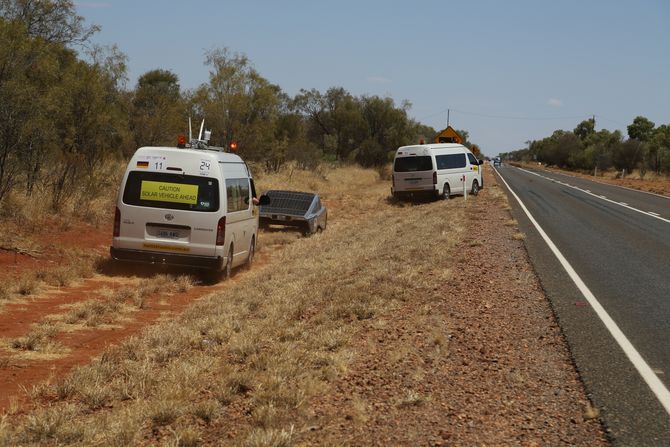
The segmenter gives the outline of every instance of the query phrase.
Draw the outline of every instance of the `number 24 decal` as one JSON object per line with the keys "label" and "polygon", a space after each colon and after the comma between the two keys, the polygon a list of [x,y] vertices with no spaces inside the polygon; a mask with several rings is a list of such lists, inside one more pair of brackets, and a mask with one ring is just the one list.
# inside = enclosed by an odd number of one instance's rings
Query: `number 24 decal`
{"label": "number 24 decal", "polygon": [[202,171],[207,170],[207,172],[210,168],[210,162],[206,160],[202,160],[201,162],[200,169]]}

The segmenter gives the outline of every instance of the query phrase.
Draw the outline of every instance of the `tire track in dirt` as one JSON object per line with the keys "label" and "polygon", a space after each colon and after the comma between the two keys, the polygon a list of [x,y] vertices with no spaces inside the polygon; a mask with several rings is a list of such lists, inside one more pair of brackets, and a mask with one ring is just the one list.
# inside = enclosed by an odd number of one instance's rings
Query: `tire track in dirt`
{"label": "tire track in dirt", "polygon": [[[244,269],[240,268],[230,280],[211,285],[198,285],[183,293],[175,293],[171,295],[153,295],[148,297],[142,309],[127,315],[126,319],[118,322],[111,328],[102,327],[58,333],[55,340],[65,348],[63,355],[55,359],[43,360],[22,358],[21,351],[9,351],[0,349],[0,413],[14,407],[24,405],[28,400],[30,390],[43,381],[63,376],[75,367],[86,364],[108,347],[141,332],[145,328],[161,319],[180,313],[191,303],[213,292],[219,292],[244,277]],[[33,324],[43,321],[47,316],[64,314],[69,309],[65,306],[89,299],[102,287],[114,287],[131,286],[138,281],[132,278],[114,277],[100,275],[94,279],[87,280],[75,287],[63,288],[44,295],[19,302],[7,304],[0,316],[0,340],[4,341],[25,334]],[[259,266],[269,262],[271,253],[258,253],[253,264]]]}

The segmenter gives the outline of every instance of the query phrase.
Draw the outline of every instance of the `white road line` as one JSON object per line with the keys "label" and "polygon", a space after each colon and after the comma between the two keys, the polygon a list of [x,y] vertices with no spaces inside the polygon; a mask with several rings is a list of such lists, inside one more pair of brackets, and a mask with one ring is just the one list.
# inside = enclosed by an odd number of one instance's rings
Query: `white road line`
{"label": "white road line", "polygon": [[668,196],[651,192],[633,188],[601,181],[594,179],[586,178],[555,171],[545,170],[545,172],[550,172],[554,174],[561,175],[568,177],[590,181],[596,183],[603,185],[624,189],[640,193],[642,193],[670,200],[670,196]]}
{"label": "white road line", "polygon": [[497,174],[517,201],[536,229],[592,308],[643,379],[670,416],[670,392],[661,381],[610,316],[550,238],[534,218],[519,197],[511,188],[502,176]]}
{"label": "white road line", "polygon": [[[565,183],[560,183],[566,186],[575,189],[597,198],[601,199],[610,203],[615,204],[651,217],[658,219],[667,223],[670,223],[670,219],[666,219],[662,217],[657,213],[648,212],[633,207],[627,204],[609,199],[605,196],[595,194],[587,190]],[[522,171],[539,177],[556,183],[556,180],[528,170],[521,168],[517,168]]]}

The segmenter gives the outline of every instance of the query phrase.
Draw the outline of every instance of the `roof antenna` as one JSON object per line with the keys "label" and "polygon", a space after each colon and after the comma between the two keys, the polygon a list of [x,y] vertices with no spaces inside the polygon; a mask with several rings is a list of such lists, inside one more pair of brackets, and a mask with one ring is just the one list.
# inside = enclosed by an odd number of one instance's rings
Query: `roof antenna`
{"label": "roof antenna", "polygon": [[204,119],[203,119],[201,124],[198,139],[198,141],[202,141],[203,132],[204,126]]}
{"label": "roof antenna", "polygon": [[192,127],[191,118],[189,115],[189,141],[190,143],[193,139],[192,134]]}

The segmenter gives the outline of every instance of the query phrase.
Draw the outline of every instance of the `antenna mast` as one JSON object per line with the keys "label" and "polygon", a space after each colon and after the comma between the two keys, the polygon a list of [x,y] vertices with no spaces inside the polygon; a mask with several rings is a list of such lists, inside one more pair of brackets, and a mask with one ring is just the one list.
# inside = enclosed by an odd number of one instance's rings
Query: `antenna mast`
{"label": "antenna mast", "polygon": [[204,126],[204,119],[203,119],[201,124],[198,139],[200,141],[202,141],[202,138]]}

